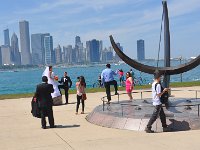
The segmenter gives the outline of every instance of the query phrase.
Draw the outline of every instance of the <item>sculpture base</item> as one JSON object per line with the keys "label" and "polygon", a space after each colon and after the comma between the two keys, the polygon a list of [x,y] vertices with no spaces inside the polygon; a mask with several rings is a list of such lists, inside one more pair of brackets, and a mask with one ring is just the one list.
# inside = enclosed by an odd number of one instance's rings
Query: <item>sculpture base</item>
{"label": "sculpture base", "polygon": [[[112,128],[132,130],[139,131],[144,131],[145,128],[153,112],[154,107],[152,105],[151,99],[147,99],[143,100],[135,100],[131,102],[126,100],[124,101],[120,101],[120,103],[112,103],[109,105],[105,105],[105,109],[103,112],[103,105],[100,105],[95,108],[86,118],[87,121],[94,124],[105,127]],[[169,126],[169,130],[173,131],[197,130],[200,129],[200,118],[198,115],[198,105],[196,104],[200,104],[200,99],[170,98],[170,106],[168,110],[164,109],[166,116],[167,123]],[[162,132],[162,127],[159,117],[153,125],[151,129],[157,132]],[[186,105],[190,105],[191,106],[184,106]]]}

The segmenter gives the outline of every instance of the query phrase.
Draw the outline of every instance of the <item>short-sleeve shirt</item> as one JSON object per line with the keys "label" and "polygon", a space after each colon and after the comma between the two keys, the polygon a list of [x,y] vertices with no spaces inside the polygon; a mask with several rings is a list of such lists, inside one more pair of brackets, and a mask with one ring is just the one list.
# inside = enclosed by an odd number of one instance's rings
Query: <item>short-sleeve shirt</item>
{"label": "short-sleeve shirt", "polygon": [[153,104],[154,106],[162,104],[160,101],[160,97],[156,94],[160,94],[161,92],[161,85],[159,84],[158,83],[155,89],[155,86],[157,82],[153,82],[152,87],[152,98]]}
{"label": "short-sleeve shirt", "polygon": [[114,75],[116,75],[118,74],[109,68],[107,68],[103,70],[101,74],[101,78],[103,82],[109,82],[114,80]]}

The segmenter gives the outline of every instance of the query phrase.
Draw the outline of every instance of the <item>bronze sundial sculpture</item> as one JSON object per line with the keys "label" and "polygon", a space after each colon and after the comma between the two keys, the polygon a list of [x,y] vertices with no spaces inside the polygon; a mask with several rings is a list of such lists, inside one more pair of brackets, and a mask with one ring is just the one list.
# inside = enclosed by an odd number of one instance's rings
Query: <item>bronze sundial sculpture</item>
{"label": "bronze sundial sculpture", "polygon": [[126,63],[132,67],[138,70],[146,73],[153,74],[157,70],[163,74],[164,75],[164,79],[163,84],[164,82],[164,87],[169,87],[170,74],[171,75],[179,74],[185,72],[186,72],[196,67],[200,64],[200,55],[194,59],[187,63],[172,67],[170,65],[170,39],[169,24],[168,11],[167,6],[167,2],[165,1],[163,1],[163,8],[164,26],[164,67],[157,67],[145,65],[134,60],[130,58],[121,51],[116,44],[111,34],[110,39],[110,40],[113,47],[118,56]]}

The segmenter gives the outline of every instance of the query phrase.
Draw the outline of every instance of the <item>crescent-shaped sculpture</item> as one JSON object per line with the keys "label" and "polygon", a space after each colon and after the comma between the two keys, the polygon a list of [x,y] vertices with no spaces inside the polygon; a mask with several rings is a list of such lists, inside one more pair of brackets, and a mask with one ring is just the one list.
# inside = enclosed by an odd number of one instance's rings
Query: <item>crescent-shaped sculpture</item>
{"label": "crescent-shaped sculpture", "polygon": [[155,70],[157,70],[163,74],[168,75],[180,74],[181,73],[186,72],[200,65],[200,55],[196,58],[187,63],[179,65],[180,66],[170,67],[157,67],[145,65],[138,62],[130,58],[121,51],[115,42],[111,34],[110,36],[110,40],[113,47],[118,56],[126,63],[132,67],[140,71],[151,74],[154,74]]}

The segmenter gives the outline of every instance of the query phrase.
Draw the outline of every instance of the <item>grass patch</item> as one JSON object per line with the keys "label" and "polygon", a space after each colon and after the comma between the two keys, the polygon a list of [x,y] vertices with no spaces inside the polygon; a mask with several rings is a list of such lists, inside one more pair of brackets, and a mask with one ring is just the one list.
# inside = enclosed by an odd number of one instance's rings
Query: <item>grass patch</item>
{"label": "grass patch", "polygon": [[[27,98],[31,98],[33,95],[33,93],[27,93],[23,94],[10,94],[0,95],[0,100],[8,99],[12,99]],[[195,81],[193,82],[176,82],[170,83],[170,87],[185,87],[200,86],[200,81]],[[105,88],[87,88],[86,91],[88,93],[105,92]],[[138,85],[140,86],[135,86],[134,89],[147,89],[151,88],[151,85],[140,85],[142,86]],[[76,92],[76,91],[74,88],[73,90],[69,90],[69,94],[75,94]],[[118,87],[119,92],[120,91],[124,91],[125,89],[125,87]],[[111,91],[115,90],[113,89],[115,88],[111,88]],[[64,94],[64,91],[61,92]]]}

